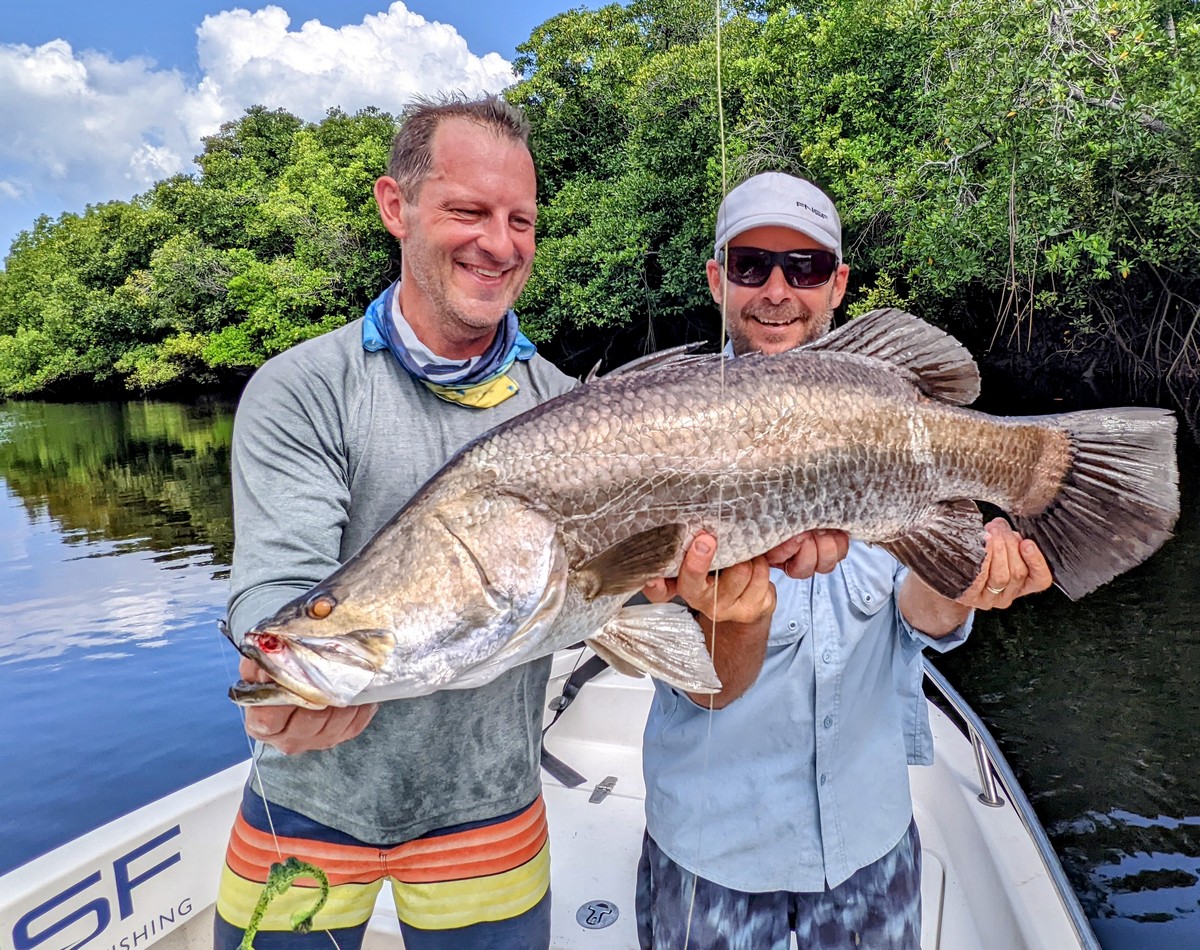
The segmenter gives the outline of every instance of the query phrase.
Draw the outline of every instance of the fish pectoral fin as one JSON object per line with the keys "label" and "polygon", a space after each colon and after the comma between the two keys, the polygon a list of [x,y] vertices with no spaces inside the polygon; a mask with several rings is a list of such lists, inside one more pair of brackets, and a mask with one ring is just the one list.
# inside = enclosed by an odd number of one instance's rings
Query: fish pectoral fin
{"label": "fish pectoral fin", "polygon": [[970,352],[955,338],[911,313],[894,308],[884,308],[871,311],[834,330],[804,348],[811,351],[832,351],[854,353],[882,361],[909,375],[919,390],[927,396],[954,405],[968,405],[976,399],[980,390],[980,378],[978,368]]}
{"label": "fish pectoral fin", "polygon": [[907,534],[877,545],[888,551],[937,592],[951,599],[959,597],[974,582],[982,567],[986,552],[986,537],[979,508],[972,500],[959,500],[940,504],[930,520]]}
{"label": "fish pectoral fin", "polygon": [[687,608],[675,603],[625,606],[596,633],[584,641],[619,672],[628,673],[630,669],[648,674],[686,692],[707,694],[719,692],[721,685],[706,646],[703,632]]}
{"label": "fish pectoral fin", "polygon": [[634,535],[584,563],[575,573],[575,582],[586,600],[590,601],[601,596],[626,594],[638,591],[651,579],[661,576],[678,559],[688,527],[680,523],[660,526]]}

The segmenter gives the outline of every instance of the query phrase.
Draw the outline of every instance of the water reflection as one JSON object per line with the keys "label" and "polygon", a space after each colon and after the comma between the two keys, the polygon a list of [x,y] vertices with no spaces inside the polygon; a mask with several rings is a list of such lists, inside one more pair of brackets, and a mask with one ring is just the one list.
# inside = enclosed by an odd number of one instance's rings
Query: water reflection
{"label": "water reflection", "polygon": [[227,473],[233,406],[215,403],[193,406],[154,403],[65,405],[26,403],[0,406],[0,694],[5,696],[5,728],[0,730],[0,757],[8,776],[21,776],[0,788],[0,873],[118,816],[240,759],[248,753],[238,713],[224,695],[236,663],[214,629],[226,599],[231,520]]}
{"label": "water reflection", "polygon": [[44,512],[59,525],[63,540],[71,545],[90,541],[124,543],[88,552],[90,557],[152,549],[175,557],[180,548],[198,544],[208,547],[214,564],[228,565],[232,547],[231,505],[228,483],[229,448],[232,434],[233,406],[225,401],[206,401],[191,405],[143,401],[131,403],[62,404],[44,403],[8,403],[0,411],[0,476],[33,518]]}

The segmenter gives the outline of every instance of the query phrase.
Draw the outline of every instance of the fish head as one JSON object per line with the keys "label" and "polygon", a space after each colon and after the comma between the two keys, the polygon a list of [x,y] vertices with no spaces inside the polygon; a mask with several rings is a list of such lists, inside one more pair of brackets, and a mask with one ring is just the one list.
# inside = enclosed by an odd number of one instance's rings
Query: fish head
{"label": "fish head", "polygon": [[470,496],[406,509],[328,579],[250,630],[239,645],[242,653],[257,662],[278,684],[311,704],[344,706],[360,701],[420,696],[445,687],[486,662],[515,639],[523,643],[544,630],[561,605],[567,581],[566,560],[553,523],[517,498]]}
{"label": "fish head", "polygon": [[258,663],[279,685],[302,699],[308,706],[349,706],[384,666],[395,645],[395,635],[352,601],[342,604],[326,581],[247,631],[238,647],[242,654]]}

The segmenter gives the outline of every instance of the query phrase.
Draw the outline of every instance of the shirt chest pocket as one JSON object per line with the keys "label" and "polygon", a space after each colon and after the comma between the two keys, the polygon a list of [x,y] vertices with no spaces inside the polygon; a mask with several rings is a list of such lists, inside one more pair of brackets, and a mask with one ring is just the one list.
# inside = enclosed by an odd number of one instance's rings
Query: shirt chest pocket
{"label": "shirt chest pocket", "polygon": [[[812,629],[814,622],[823,624],[832,623],[842,637],[854,638],[869,626],[869,621],[893,600],[895,561],[885,553],[853,544],[850,553],[831,574],[797,582],[774,567],[770,575],[776,587],[777,603],[768,638],[768,646],[782,646],[798,642]],[[844,623],[838,617],[858,622]]]}
{"label": "shirt chest pocket", "polygon": [[845,597],[844,607],[851,615],[863,620],[871,618],[892,600],[895,585],[894,564],[890,558],[858,557],[853,553],[839,564],[838,570],[844,582],[844,588],[840,590],[835,586],[831,594],[836,598],[840,595]]}
{"label": "shirt chest pocket", "polygon": [[812,580],[799,581],[789,577],[780,569],[771,568],[771,579],[776,588],[777,603],[772,619],[767,643],[768,647],[783,646],[798,642],[812,626]]}

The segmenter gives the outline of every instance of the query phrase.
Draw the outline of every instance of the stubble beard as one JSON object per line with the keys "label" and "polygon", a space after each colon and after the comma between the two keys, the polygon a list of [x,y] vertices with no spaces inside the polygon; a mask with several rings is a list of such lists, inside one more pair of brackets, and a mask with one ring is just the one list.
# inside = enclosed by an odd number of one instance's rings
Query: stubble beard
{"label": "stubble beard", "polygon": [[499,325],[519,294],[524,282],[496,303],[475,301],[475,306],[469,309],[457,303],[454,298],[458,291],[453,282],[453,269],[458,266],[451,260],[449,272],[443,276],[422,251],[411,253],[407,263],[409,277],[429,303],[439,322],[441,332],[462,342],[480,338]]}
{"label": "stubble beard", "polygon": [[[736,354],[760,351],[764,344],[773,352],[781,352],[811,343],[825,335],[832,325],[833,311],[829,306],[816,311],[797,300],[791,299],[775,306],[750,303],[743,307],[735,320],[730,321],[729,334]],[[781,347],[778,342],[786,342]]]}

